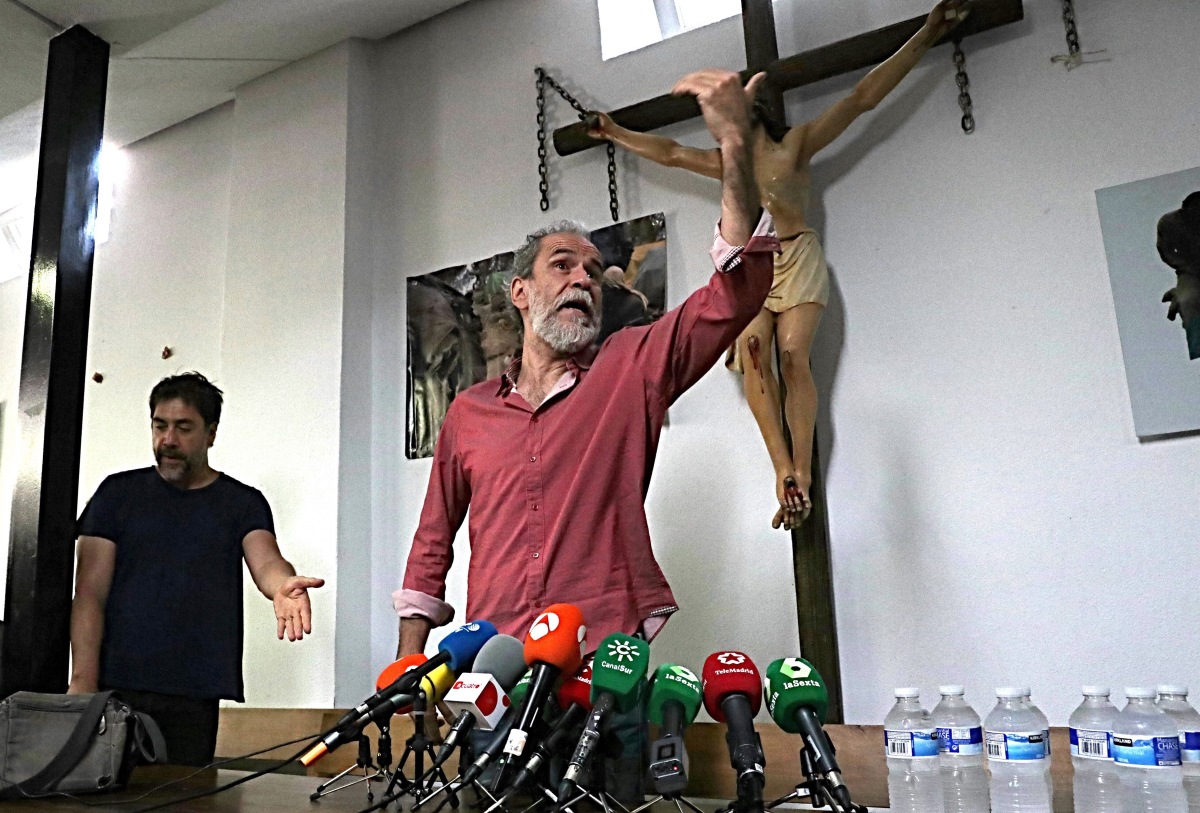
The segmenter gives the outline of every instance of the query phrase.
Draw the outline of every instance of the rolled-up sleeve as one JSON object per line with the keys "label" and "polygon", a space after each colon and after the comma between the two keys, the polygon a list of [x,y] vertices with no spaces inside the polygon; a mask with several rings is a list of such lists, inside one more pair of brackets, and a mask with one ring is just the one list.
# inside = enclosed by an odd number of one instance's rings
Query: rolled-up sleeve
{"label": "rolled-up sleeve", "polygon": [[445,602],[446,576],[453,561],[453,541],[466,515],[471,495],[470,485],[462,464],[457,443],[457,411],[453,402],[448,411],[435,448],[428,487],[418,526],[409,555],[401,588],[392,594],[393,606],[400,617],[423,616],[437,627],[452,620],[455,609]]}

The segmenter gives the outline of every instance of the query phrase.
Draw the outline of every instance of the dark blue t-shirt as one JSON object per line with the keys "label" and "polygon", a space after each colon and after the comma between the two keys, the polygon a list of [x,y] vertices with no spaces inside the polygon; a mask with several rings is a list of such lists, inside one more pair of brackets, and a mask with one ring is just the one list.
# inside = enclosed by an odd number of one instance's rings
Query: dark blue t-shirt
{"label": "dark blue t-shirt", "polygon": [[261,492],[224,474],[204,488],[183,490],[168,484],[152,467],[113,474],[103,481],[79,518],[79,534],[104,538],[116,544],[115,568],[105,611],[105,626],[100,658],[100,682],[104,687],[144,690],[194,697],[244,700],[241,667],[243,631],[242,572],[242,541],[249,532],[260,529],[274,532],[270,507]]}

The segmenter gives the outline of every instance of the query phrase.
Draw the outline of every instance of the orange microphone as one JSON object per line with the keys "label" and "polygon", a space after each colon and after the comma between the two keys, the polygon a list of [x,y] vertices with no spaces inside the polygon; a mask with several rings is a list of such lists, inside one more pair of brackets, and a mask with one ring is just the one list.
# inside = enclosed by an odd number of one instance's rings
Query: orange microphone
{"label": "orange microphone", "polygon": [[531,668],[532,674],[530,688],[503,750],[514,758],[523,755],[529,734],[553,688],[555,682],[562,673],[574,673],[580,667],[585,649],[586,626],[581,612],[574,604],[553,604],[537,616],[526,637],[524,648],[525,661]]}

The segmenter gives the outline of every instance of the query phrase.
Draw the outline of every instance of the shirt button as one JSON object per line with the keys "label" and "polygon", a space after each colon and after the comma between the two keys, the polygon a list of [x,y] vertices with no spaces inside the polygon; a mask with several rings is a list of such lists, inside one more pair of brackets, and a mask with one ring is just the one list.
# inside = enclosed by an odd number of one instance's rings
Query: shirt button
{"label": "shirt button", "polygon": [[539,510],[539,506],[538,504],[534,504],[532,507],[532,510],[535,511]]}
{"label": "shirt button", "polygon": [[531,423],[538,423],[538,418],[535,416],[531,418]]}
{"label": "shirt button", "polygon": [[537,456],[532,456],[529,458],[529,462],[535,462],[537,458],[535,457]]}
{"label": "shirt button", "polygon": [[538,559],[540,555],[540,554],[536,552],[532,554],[532,558],[537,559]]}

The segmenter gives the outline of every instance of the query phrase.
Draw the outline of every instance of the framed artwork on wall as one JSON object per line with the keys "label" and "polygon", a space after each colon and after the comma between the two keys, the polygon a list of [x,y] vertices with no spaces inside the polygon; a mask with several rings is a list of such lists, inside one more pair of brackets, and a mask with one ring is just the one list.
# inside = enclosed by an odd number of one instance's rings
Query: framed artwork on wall
{"label": "framed artwork on wall", "polygon": [[1200,430],[1200,214],[1200,168],[1195,168],[1097,190],[1097,201],[1136,434],[1144,439]]}

